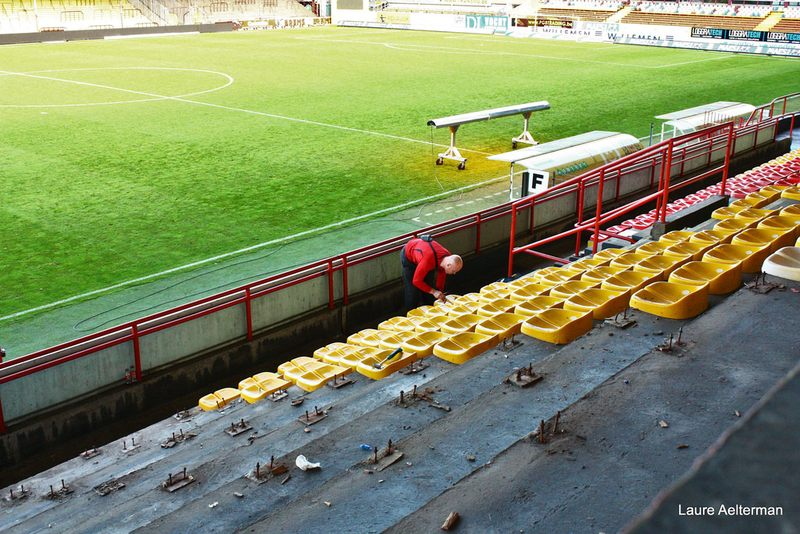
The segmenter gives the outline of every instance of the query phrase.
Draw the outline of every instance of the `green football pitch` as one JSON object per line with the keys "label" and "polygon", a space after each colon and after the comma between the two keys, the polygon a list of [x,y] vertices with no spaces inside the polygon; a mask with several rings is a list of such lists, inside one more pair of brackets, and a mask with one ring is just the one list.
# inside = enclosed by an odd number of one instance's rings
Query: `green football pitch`
{"label": "green football pitch", "polygon": [[280,237],[292,235],[502,176],[507,167],[486,161],[486,155],[510,150],[509,139],[520,132],[519,117],[465,126],[459,134],[459,144],[469,159],[466,171],[434,166],[434,156],[448,140],[446,131],[431,131],[425,124],[429,118],[536,100],[549,100],[553,109],[533,116],[532,131],[543,142],[599,128],[646,136],[653,116],[722,99],[760,104],[798,89],[800,61],[720,53],[453,34],[320,27],[301,31],[218,34],[0,47],[0,317]]}

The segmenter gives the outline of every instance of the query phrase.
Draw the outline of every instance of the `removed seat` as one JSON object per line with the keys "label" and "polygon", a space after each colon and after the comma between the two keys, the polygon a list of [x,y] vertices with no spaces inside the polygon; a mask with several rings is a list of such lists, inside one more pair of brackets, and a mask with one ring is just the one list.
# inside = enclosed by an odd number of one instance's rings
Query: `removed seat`
{"label": "removed seat", "polygon": [[800,281],[800,248],[793,246],[789,246],[780,249],[768,257],[763,264],[763,271],[770,275],[794,281]]}
{"label": "removed seat", "polygon": [[671,273],[668,281],[675,283],[687,285],[709,285],[709,294],[720,295],[731,293],[741,286],[741,265],[737,263],[721,263],[701,261],[693,261],[683,265]]}

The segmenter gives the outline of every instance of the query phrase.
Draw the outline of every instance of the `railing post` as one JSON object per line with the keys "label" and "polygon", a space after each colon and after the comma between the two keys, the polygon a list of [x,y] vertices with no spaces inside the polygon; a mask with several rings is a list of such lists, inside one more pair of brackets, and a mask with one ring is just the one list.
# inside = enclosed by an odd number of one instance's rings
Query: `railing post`
{"label": "railing post", "polygon": [[[515,231],[516,227],[517,215],[516,205],[512,203],[511,208],[511,221],[510,228],[509,249],[508,262],[507,277],[511,277],[513,273],[513,261],[515,242]],[[533,209],[532,204],[530,209]]]}
{"label": "railing post", "polygon": [[602,213],[603,196],[605,176],[605,169],[601,169],[598,187],[598,192],[597,203],[594,226],[594,233],[592,249],[592,253],[595,254],[598,248],[600,222]]}
{"label": "railing post", "polygon": [[535,198],[532,197],[530,201],[529,220],[529,226],[528,230],[531,235],[533,234],[535,223],[534,217],[535,211]]}
{"label": "railing post", "polygon": [[245,300],[246,316],[247,338],[248,342],[253,340],[253,325],[252,321],[251,298],[251,291],[249,287],[245,287]]}
{"label": "railing post", "polygon": [[334,299],[333,273],[333,261],[331,258],[327,263],[328,290],[329,296],[329,309],[332,310],[335,308]]}
{"label": "railing post", "polygon": [[2,406],[2,400],[0,397],[0,433],[5,433],[7,429],[5,422]]}
{"label": "railing post", "polygon": [[475,254],[478,255],[480,254],[481,236],[481,232],[482,218],[480,213],[477,214],[476,237]]}
{"label": "railing post", "polygon": [[726,189],[726,185],[729,172],[729,165],[732,152],[732,148],[734,140],[734,129],[732,123],[731,125],[728,134],[726,147],[726,151],[721,182],[721,187],[720,194],[725,195]]}
{"label": "railing post", "polygon": [[616,184],[615,197],[615,201],[616,203],[619,199],[621,183],[621,169],[618,169],[617,174]]}
{"label": "railing post", "polygon": [[342,277],[343,299],[343,304],[347,305],[349,301],[348,276],[348,265],[346,256],[341,256],[342,266]]}
{"label": "railing post", "polygon": [[[664,190],[663,199],[661,203],[662,214],[661,217],[661,222],[665,222],[667,214],[667,205],[669,201],[670,183],[672,159],[674,143],[674,138],[669,140],[667,148],[665,165],[664,167],[665,171]],[[656,213],[657,217],[658,213]]]}
{"label": "railing post", "polygon": [[141,357],[139,336],[138,327],[137,323],[133,323],[131,329],[132,327],[132,337],[134,353],[135,373],[136,378],[137,382],[142,382],[142,372]]}
{"label": "railing post", "polygon": [[[583,216],[585,197],[585,183],[582,179],[578,184],[578,196],[576,204],[577,212],[577,227],[583,222]],[[576,232],[575,257],[579,255],[581,247],[582,232],[579,228]]]}

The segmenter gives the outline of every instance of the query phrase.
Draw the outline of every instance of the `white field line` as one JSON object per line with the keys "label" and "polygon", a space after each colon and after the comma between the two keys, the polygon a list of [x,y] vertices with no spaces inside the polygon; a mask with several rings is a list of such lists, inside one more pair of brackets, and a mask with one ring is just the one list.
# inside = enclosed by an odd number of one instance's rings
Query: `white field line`
{"label": "white field line", "polygon": [[[702,62],[733,58],[738,56],[734,54],[684,62],[659,65],[645,65],[578,58],[516,52],[484,50],[471,48],[441,46],[391,42],[386,42],[340,39],[314,39],[318,41],[338,42],[368,45],[376,45],[400,51],[420,51],[420,49],[432,49],[454,54],[470,54],[500,56],[508,56],[576,62],[615,66],[640,69],[661,69]],[[306,39],[301,36],[296,39]]]}
{"label": "white field line", "polygon": [[1,317],[0,322],[55,307],[81,299],[97,295],[116,289],[146,281],[227,258],[273,245],[279,244],[320,232],[343,226],[369,218],[411,207],[463,191],[476,188],[507,179],[506,175],[446,191],[355,217],[316,228],[253,245],[234,251],[222,254],[130,280],[122,282],[103,288],[80,294],[57,301]]}
{"label": "white field line", "polygon": [[[178,96],[171,96],[104,85],[61,78],[19,72],[0,70],[0,75],[11,75],[67,83],[84,86],[124,92],[157,99],[168,100],[247,114],[334,129],[353,132],[430,146],[431,142],[381,132],[349,127],[305,119],[229,106],[200,101],[192,100]],[[484,155],[491,155],[490,153],[471,149],[461,149],[462,151]],[[450,145],[434,144],[439,147],[447,147]]]}

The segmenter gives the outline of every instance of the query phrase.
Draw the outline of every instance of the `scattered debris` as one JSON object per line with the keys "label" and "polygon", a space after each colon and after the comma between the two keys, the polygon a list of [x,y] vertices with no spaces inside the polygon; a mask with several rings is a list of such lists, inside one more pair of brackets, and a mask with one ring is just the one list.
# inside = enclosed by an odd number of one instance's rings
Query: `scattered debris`
{"label": "scattered debris", "polygon": [[307,427],[306,427],[303,429],[305,433],[310,433],[311,431],[311,429]]}
{"label": "scattered debris", "polygon": [[303,471],[313,470],[321,468],[321,463],[316,463],[310,462],[305,456],[301,454],[302,455],[298,455],[295,461],[296,466]]}
{"label": "scattered debris", "polygon": [[364,469],[364,473],[367,474],[374,474],[374,471],[371,469]]}
{"label": "scattered debris", "polygon": [[441,527],[441,530],[448,531],[455,527],[458,522],[460,517],[458,512],[451,512],[447,517]]}
{"label": "scattered debris", "polygon": [[291,475],[287,475],[281,482],[281,483],[279,484],[284,485],[293,477]]}
{"label": "scattered debris", "polygon": [[325,506],[330,507],[332,503],[329,501],[324,501]]}
{"label": "scattered debris", "polygon": [[187,473],[187,469],[184,467],[182,471],[175,475],[169,472],[167,480],[163,481],[161,485],[162,488],[171,493],[180,489],[194,482],[195,478],[191,474]]}
{"label": "scattered debris", "polygon": [[734,413],[736,416],[737,417],[741,417],[741,413],[737,410],[735,410]]}
{"label": "scattered debris", "polygon": [[233,492],[234,496],[238,498],[242,498],[245,496],[242,493],[238,492]]}
{"label": "scattered debris", "polygon": [[216,501],[208,505],[209,508],[214,508],[220,504]]}
{"label": "scattered debris", "polygon": [[113,479],[98,485],[93,488],[96,493],[101,496],[105,496],[126,487],[126,484],[116,479]]}
{"label": "scattered debris", "polygon": [[689,445],[685,444],[680,444],[675,448],[680,449],[685,449],[689,447]]}
{"label": "scattered debris", "polygon": [[385,481],[382,479],[381,479],[377,482],[382,483]]}
{"label": "scattered debris", "polygon": [[177,434],[173,432],[170,438],[161,443],[161,448],[171,448],[176,445],[185,441],[192,439],[197,436],[197,434],[189,432],[184,433],[182,429],[179,429],[179,433]]}
{"label": "scattered debris", "polygon": [[475,462],[476,460],[476,456],[470,454],[466,456],[467,461],[471,462]]}
{"label": "scattered debris", "polygon": [[242,418],[239,422],[235,423],[231,423],[230,427],[225,430],[225,433],[230,436],[234,437],[247,431],[252,430],[252,426]]}
{"label": "scattered debris", "polygon": [[658,425],[662,428],[668,428],[669,426],[668,422],[667,422],[664,420],[660,420],[658,423]]}
{"label": "scattered debris", "polygon": [[304,403],[305,397],[300,396],[302,397],[298,397],[291,400],[291,405],[294,406],[299,406]]}

